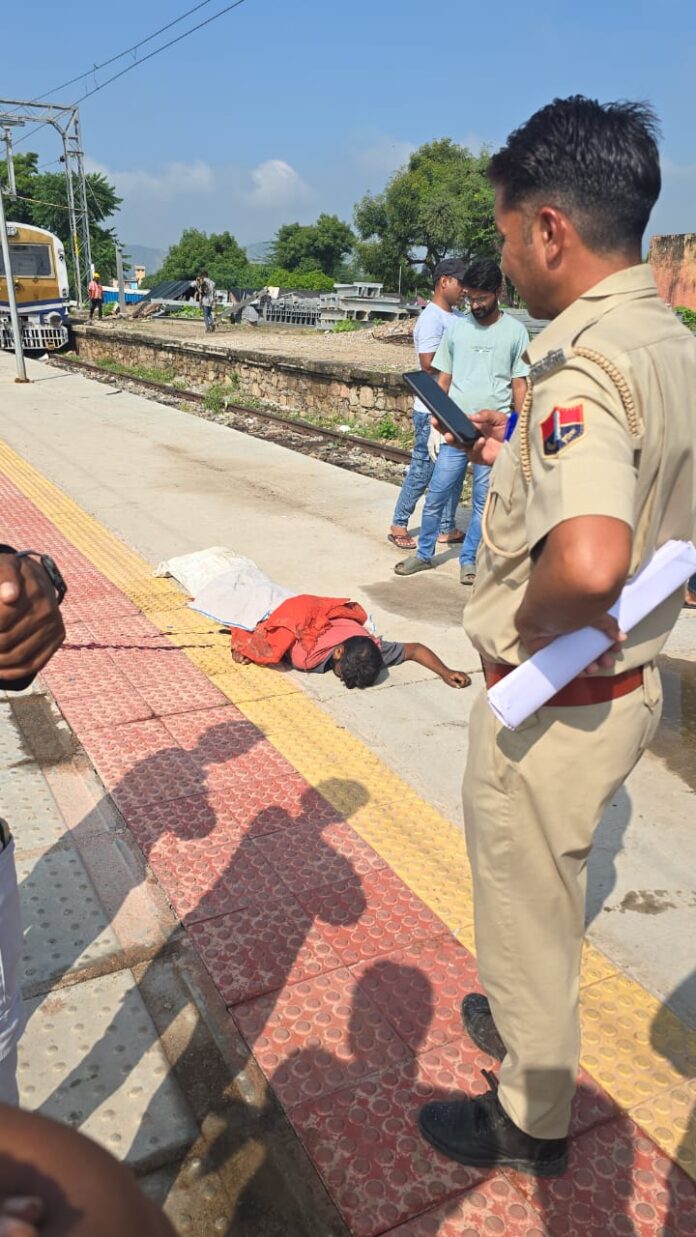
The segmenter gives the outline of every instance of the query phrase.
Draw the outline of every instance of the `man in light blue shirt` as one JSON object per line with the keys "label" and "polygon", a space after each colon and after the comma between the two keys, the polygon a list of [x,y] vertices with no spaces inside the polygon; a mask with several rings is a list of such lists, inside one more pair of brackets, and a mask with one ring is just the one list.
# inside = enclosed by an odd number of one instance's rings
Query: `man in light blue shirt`
{"label": "man in light blue shirt", "polygon": [[[522,358],[529,341],[526,328],[499,308],[502,274],[499,266],[491,259],[479,259],[467,269],[464,280],[468,292],[470,312],[453,320],[443,336],[433,361],[433,367],[439,371],[438,383],[466,414],[490,409],[500,411],[520,411],[526,390],[528,367]],[[394,566],[397,575],[411,575],[431,567],[442,512],[453,491],[460,489],[468,466],[467,454],[445,443],[440,449],[423,514],[417,553]],[[472,513],[460,556],[460,579],[463,586],[474,583],[476,555],[481,536],[481,521],[489,484],[490,468],[484,465],[473,465]]]}

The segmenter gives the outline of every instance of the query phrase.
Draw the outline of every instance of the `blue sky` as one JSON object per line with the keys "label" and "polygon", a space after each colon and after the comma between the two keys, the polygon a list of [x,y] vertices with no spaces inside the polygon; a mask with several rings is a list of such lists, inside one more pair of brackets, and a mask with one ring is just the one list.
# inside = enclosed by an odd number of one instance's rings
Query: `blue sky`
{"label": "blue sky", "polygon": [[[82,104],[84,143],[90,166],[104,170],[125,198],[116,224],[123,241],[166,248],[190,224],[208,231],[229,228],[243,244],[268,239],[283,221],[311,221],[322,209],[351,219],[353,205],[367,189],[378,191],[418,144],[444,135],[473,146],[498,146],[513,127],[554,96],[581,92],[603,99],[648,98],[662,119],[664,188],[649,231],[696,231],[696,144],[693,121],[696,19],[695,0],[598,0],[480,4],[446,0],[429,5],[420,0],[246,0],[242,6],[111,85]],[[25,6],[11,5],[3,17],[3,44],[16,52],[3,57],[2,94],[19,98],[35,97],[122,50],[191,7],[196,0],[119,0],[117,6],[74,0],[67,6],[36,0],[31,35],[27,35]],[[45,163],[59,155],[55,140],[44,130],[30,141]],[[227,0],[214,0],[162,38],[167,39],[222,8]],[[95,79],[60,92],[67,103]],[[100,81],[129,62],[124,60],[95,76]]]}

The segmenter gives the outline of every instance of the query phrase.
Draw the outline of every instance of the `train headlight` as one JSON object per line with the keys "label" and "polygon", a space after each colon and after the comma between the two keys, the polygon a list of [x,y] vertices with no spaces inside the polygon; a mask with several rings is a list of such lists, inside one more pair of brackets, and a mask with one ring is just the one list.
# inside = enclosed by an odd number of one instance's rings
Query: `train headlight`
{"label": "train headlight", "polygon": [[51,326],[60,326],[62,323],[62,316],[56,311],[52,311],[46,315],[45,320],[46,323]]}

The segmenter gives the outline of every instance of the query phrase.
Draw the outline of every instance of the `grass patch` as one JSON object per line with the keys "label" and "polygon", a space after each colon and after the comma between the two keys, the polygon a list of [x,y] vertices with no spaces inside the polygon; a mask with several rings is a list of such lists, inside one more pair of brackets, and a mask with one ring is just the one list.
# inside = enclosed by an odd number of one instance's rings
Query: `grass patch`
{"label": "grass patch", "polygon": [[171,367],[152,367],[135,365],[131,366],[125,365],[110,358],[104,358],[94,362],[98,367],[112,373],[125,377],[175,385],[183,381],[177,378],[176,371]]}
{"label": "grass patch", "polygon": [[239,379],[237,374],[233,372],[228,377],[227,381],[223,384],[213,384],[206,389],[204,400],[204,406],[206,410],[216,413],[223,413],[230,404],[236,402],[239,398]]}

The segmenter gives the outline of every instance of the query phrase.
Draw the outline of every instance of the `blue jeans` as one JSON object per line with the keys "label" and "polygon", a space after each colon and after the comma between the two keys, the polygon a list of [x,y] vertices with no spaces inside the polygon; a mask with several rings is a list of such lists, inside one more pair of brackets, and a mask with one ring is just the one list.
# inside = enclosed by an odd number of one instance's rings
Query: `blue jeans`
{"label": "blue jeans", "polygon": [[205,327],[206,331],[210,331],[214,328],[213,311],[213,307],[203,304],[202,309]]}
{"label": "blue jeans", "polygon": [[[427,447],[431,427],[430,416],[428,412],[413,411],[413,422],[415,438],[412,456],[408,471],[403,483],[393,516],[393,526],[406,528],[418,501],[430,484],[435,466],[435,462],[429,458]],[[455,529],[455,516],[460,494],[454,490],[444,505],[438,531],[442,533]]]}
{"label": "blue jeans", "polygon": [[[465,453],[444,443],[441,448],[433,474],[423,514],[417,552],[417,557],[430,561],[435,551],[438,526],[443,508],[453,494],[459,495],[467,472],[468,459]],[[481,521],[489,485],[491,467],[483,465],[473,465],[472,512],[460,555],[460,566],[474,567],[481,534]]]}

